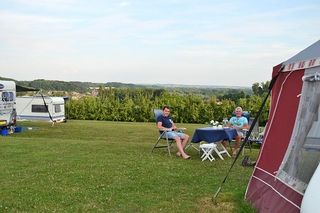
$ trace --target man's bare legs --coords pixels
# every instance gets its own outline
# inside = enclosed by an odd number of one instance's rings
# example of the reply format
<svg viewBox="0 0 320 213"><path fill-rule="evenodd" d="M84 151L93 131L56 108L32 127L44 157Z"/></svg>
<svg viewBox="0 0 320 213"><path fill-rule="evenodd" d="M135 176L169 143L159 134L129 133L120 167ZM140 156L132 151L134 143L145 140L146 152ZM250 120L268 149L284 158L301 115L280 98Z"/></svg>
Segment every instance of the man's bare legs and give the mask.
<svg viewBox="0 0 320 213"><path fill-rule="evenodd" d="M232 153L232 149L230 145L230 142L228 141L223 140L222 142L221 142L225 149L228 150L228 146L229 148ZM227 145L227 143L228 143L228 144Z"/></svg>
<svg viewBox="0 0 320 213"><path fill-rule="evenodd" d="M233 155L234 156L236 155L239 150L240 146L241 138L241 136L236 136L235 141L235 145L233 149L230 147L230 143L229 146ZM222 145L227 149L227 141L222 141Z"/></svg>
<svg viewBox="0 0 320 213"><path fill-rule="evenodd" d="M189 139L189 136L188 135L184 135L186 136L181 140L183 148L184 149L188 143Z"/></svg>
<svg viewBox="0 0 320 213"><path fill-rule="evenodd" d="M187 134L183 139L179 139L181 138L179 137L174 138L176 142L178 150L177 154L178 156L182 156L185 159L187 159L191 157L185 153L184 149L186 146L188 142L189 138L189 137Z"/></svg>
<svg viewBox="0 0 320 213"><path fill-rule="evenodd" d="M241 138L242 137L238 135L237 137L236 135L235 142L235 146L233 152L233 156L235 156L239 150L240 146Z"/></svg>

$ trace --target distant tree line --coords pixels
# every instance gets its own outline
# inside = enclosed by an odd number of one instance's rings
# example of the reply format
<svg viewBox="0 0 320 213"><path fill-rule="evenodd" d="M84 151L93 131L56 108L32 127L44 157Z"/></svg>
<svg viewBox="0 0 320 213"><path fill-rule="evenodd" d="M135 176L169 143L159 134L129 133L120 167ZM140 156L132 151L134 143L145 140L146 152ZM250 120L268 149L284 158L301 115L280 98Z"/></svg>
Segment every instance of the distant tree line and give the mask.
<svg viewBox="0 0 320 213"><path fill-rule="evenodd" d="M172 107L172 116L176 122L187 123L207 123L211 120L216 120L220 121L224 118L229 118L236 106L241 106L245 110L250 112L252 117L256 115L264 97L267 94L269 82L254 83L251 88L239 87L235 88L219 87L199 87L172 85L145 85L127 84L116 82L111 82L103 84L99 83L83 82L74 82L56 81L40 79L32 81L18 81L0 76L1 80L14 80L18 85L42 89L43 93L51 91L48 95L55 96L63 96L69 92L87 93L90 87L100 87L98 97L86 96L77 100L71 100L67 103L66 108L67 116L71 119L96 120L121 121L130 121L145 122L154 121L153 109L160 108L164 105L168 105ZM268 111L270 102L269 99L260 119L260 123L264 125L268 118Z"/></svg>
<svg viewBox="0 0 320 213"><path fill-rule="evenodd" d="M93 87L95 88L100 87L110 87L114 88L143 89L167 90L168 91L182 93L194 93L199 94L205 96L210 96L214 95L218 97L226 95L238 93L240 92L245 95L252 95L252 90L248 87L236 87L228 88L230 87L207 86L203 86L199 87L183 85L151 85L143 85L117 82L97 83L88 82L66 81L50 80L40 79L29 81L18 81L13 79L5 78L0 76L0 80L11 80L15 81L17 85L33 88L41 89L44 93L49 92L57 94L57 92L63 93L65 94L70 92L86 93L92 91L88 88Z"/></svg>
<svg viewBox="0 0 320 213"><path fill-rule="evenodd" d="M216 120L220 121L231 116L233 111L236 106L241 106L245 110L250 112L251 116L255 116L262 102L265 93L266 95L268 82L264 83L255 83L252 87L252 94L250 95L246 92L237 90L228 94L224 91L222 95L205 95L199 91L185 92L160 89L136 88L108 88L100 87L98 97L86 96L77 100L71 100L67 103L66 108L68 119L93 120L119 121L142 122L149 122L154 121L153 109L158 109L165 105L169 105L172 109L172 116L175 122L184 123L207 123L211 120ZM269 100L260 120L260 124L264 125L268 118Z"/></svg>
<svg viewBox="0 0 320 213"><path fill-rule="evenodd" d="M28 81L19 81L15 82L19 85L40 89L44 91L60 91L71 92L73 91L82 93L87 92L89 87L97 87L101 85L102 84L96 84L88 82L77 82L73 81L69 82L53 80L52 80L36 79L38 80Z"/></svg>

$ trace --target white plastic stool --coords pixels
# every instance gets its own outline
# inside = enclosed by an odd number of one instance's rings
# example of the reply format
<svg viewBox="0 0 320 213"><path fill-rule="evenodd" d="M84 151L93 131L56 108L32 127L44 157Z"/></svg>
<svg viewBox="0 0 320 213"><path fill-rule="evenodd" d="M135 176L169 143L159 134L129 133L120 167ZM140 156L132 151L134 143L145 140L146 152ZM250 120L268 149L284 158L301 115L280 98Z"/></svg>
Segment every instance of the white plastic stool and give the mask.
<svg viewBox="0 0 320 213"><path fill-rule="evenodd" d="M220 158L221 160L225 160L224 159L222 155L223 154L227 154L227 156L231 157L227 150L225 148L221 143L210 143L206 144L202 144L199 146L200 148L203 152L202 157L201 155L202 161L209 159L211 161L215 160L216 159L212 156L212 152L215 151ZM218 144L220 145L220 149L222 149L223 150L219 150L218 148Z"/></svg>
<svg viewBox="0 0 320 213"><path fill-rule="evenodd" d="M202 157L201 155L202 161L203 161L207 159L209 159L211 162L216 159L212 156L212 153L216 147L216 144L212 143L208 143L210 144L202 144L198 147L203 151Z"/></svg>

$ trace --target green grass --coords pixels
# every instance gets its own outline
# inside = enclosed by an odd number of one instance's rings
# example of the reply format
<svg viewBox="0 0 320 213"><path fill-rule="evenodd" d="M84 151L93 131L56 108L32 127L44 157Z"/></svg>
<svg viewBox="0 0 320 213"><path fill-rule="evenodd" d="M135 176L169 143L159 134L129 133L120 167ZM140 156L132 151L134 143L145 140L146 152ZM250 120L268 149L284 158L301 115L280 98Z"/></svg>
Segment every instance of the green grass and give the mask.
<svg viewBox="0 0 320 213"><path fill-rule="evenodd" d="M157 149L151 155L151 149L158 135L154 123L136 123L81 121L71 121L52 126L48 123L34 122L24 122L20 125L33 129L5 137L0 137L0 212L42 212L51 211L62 212L106 212L251 212L255 212L243 198L247 183L252 172L252 168L244 168L237 162L215 204L211 200L212 194L218 187L225 175L233 160L231 159L201 162L198 152L191 148L186 152L192 156L191 160L184 160L175 156L169 157L164 149ZM195 129L204 125L184 124L179 126L187 127L187 132L191 137ZM254 149L250 154L252 158L256 158L258 150Z"/></svg>

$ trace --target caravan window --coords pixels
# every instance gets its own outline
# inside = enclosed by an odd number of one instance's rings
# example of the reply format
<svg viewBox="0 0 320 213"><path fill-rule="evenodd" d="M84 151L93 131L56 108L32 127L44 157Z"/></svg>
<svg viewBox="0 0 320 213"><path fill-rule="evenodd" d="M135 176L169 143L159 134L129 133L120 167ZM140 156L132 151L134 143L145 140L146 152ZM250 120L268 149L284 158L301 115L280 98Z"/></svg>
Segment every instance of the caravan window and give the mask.
<svg viewBox="0 0 320 213"><path fill-rule="evenodd" d="M43 113L47 113L48 112L45 106L46 105L32 105L32 112Z"/></svg>
<svg viewBox="0 0 320 213"><path fill-rule="evenodd" d="M3 92L2 95L2 101L9 102L10 101L14 101L14 96L13 92Z"/></svg>
<svg viewBox="0 0 320 213"><path fill-rule="evenodd" d="M54 104L55 113L57 113L61 112L61 105L56 104L55 106Z"/></svg>

